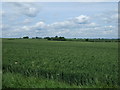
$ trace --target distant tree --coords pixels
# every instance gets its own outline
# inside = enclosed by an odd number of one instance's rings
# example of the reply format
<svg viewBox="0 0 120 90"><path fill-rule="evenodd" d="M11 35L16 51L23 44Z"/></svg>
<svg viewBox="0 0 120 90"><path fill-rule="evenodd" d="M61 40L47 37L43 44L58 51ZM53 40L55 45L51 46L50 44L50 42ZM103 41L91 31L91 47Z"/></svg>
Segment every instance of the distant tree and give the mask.
<svg viewBox="0 0 120 90"><path fill-rule="evenodd" d="M44 37L44 39L47 39L51 37L49 37Z"/></svg>
<svg viewBox="0 0 120 90"><path fill-rule="evenodd" d="M51 40L51 38L46 39L49 40Z"/></svg>
<svg viewBox="0 0 120 90"><path fill-rule="evenodd" d="M55 38L58 38L58 36L55 36Z"/></svg>
<svg viewBox="0 0 120 90"><path fill-rule="evenodd" d="M51 37L45 37L44 39L57 41L63 41L67 40L63 37L60 37L57 36L53 37L49 38Z"/></svg>
<svg viewBox="0 0 120 90"><path fill-rule="evenodd" d="M34 37L37 39L43 39L40 37Z"/></svg>
<svg viewBox="0 0 120 90"><path fill-rule="evenodd" d="M49 37L44 37L44 39L51 40L51 38Z"/></svg>
<svg viewBox="0 0 120 90"><path fill-rule="evenodd" d="M59 40L59 37L57 36L50 38L53 40Z"/></svg>
<svg viewBox="0 0 120 90"><path fill-rule="evenodd" d="M90 39L85 39L85 41L88 41Z"/></svg>
<svg viewBox="0 0 120 90"><path fill-rule="evenodd" d="M39 37L34 37L37 39L39 39Z"/></svg>
<svg viewBox="0 0 120 90"><path fill-rule="evenodd" d="M64 41L67 40L63 37L59 37L58 41L59 40L60 41Z"/></svg>
<svg viewBox="0 0 120 90"><path fill-rule="evenodd" d="M29 39L29 37L27 36L25 37L22 38L24 39Z"/></svg>
<svg viewBox="0 0 120 90"><path fill-rule="evenodd" d="M35 37L32 37L32 39L35 39Z"/></svg>

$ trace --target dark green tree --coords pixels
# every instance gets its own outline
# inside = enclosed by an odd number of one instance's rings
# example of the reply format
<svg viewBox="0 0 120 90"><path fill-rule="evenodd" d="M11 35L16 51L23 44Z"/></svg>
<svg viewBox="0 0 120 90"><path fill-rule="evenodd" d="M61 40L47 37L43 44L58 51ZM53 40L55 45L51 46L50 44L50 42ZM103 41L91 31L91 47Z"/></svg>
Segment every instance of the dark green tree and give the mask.
<svg viewBox="0 0 120 90"><path fill-rule="evenodd" d="M30 37L27 36L23 37L23 39L30 39L28 38Z"/></svg>

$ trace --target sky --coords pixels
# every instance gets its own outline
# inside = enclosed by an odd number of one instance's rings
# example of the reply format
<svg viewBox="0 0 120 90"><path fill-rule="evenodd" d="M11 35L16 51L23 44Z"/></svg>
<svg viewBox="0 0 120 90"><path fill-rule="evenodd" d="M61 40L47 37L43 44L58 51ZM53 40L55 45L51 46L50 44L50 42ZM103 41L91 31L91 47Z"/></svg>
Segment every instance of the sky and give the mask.
<svg viewBox="0 0 120 90"><path fill-rule="evenodd" d="M20 2L118 2L120 0L2 0L2 2L17 2L15 1Z"/></svg>
<svg viewBox="0 0 120 90"><path fill-rule="evenodd" d="M58 36L63 36L67 38L117 38L118 36L118 3L116 2L2 2L0 5L2 8L0 11L0 16L1 14L2 18L0 18L3 21L0 23L0 27L2 30L2 37L5 38L13 38L26 36L33 37L45 37L47 36L52 37L57 35Z"/></svg>

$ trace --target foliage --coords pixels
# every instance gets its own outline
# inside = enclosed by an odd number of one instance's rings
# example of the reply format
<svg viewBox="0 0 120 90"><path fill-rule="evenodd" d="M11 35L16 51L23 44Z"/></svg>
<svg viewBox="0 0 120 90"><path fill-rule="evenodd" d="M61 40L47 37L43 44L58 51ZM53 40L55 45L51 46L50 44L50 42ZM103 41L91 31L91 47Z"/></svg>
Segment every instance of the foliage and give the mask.
<svg viewBox="0 0 120 90"><path fill-rule="evenodd" d="M23 39L30 39L28 38L30 37L27 36L23 37Z"/></svg>
<svg viewBox="0 0 120 90"><path fill-rule="evenodd" d="M57 41L65 41L67 40L63 37L60 37L57 36L53 37L45 37L44 39Z"/></svg>

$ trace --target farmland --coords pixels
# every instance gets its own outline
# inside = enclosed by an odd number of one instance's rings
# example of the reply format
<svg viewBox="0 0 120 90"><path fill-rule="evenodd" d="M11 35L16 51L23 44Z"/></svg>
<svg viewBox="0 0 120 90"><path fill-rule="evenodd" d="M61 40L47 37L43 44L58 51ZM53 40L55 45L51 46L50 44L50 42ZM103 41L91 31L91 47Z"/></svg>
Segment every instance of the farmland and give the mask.
<svg viewBox="0 0 120 90"><path fill-rule="evenodd" d="M117 74L118 68L118 43L116 42L89 42L69 41L50 41L42 39L41 40L37 39L12 39L14 40L3 39L2 57L3 61L3 88L91 88L95 87L99 88L108 87L117 87L118 73Z"/></svg>

